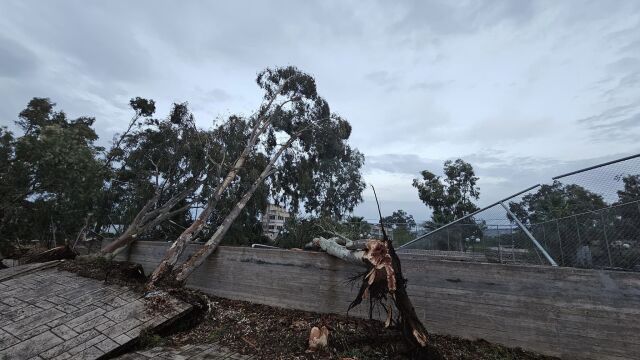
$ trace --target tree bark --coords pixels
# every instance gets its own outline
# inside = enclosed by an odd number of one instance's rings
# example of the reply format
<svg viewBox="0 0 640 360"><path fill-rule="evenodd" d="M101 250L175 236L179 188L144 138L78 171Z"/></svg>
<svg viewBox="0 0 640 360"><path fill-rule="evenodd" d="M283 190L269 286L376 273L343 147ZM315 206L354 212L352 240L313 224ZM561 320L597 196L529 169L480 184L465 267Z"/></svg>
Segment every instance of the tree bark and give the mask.
<svg viewBox="0 0 640 360"><path fill-rule="evenodd" d="M117 239L106 245L101 251L102 255L115 252L114 251L131 243L141 234L147 230L156 226L167 219L189 208L191 204L172 211L175 206L196 190L198 186L203 182L197 181L179 193L175 195L162 205L152 210L151 209L158 200L161 194L161 189L158 189L154 195L143 207L136 216L132 222L127 228L124 233L120 235Z"/></svg>
<svg viewBox="0 0 640 360"><path fill-rule="evenodd" d="M271 120L264 118L264 113L257 118L247 144L222 182L218 184L211 199L196 220L186 229L181 234L172 245L166 253L164 258L151 275L146 288L153 288L158 280L167 274L168 271L172 271L179 258L183 252L187 243L195 238L200 233L209 217L215 208L225 190L236 177L238 172L243 167L246 160L251 151L255 146L259 138L264 132ZM279 88L267 104L264 111L266 112L272 105L284 86L289 80L287 79ZM283 104L278 105L283 107Z"/></svg>
<svg viewBox="0 0 640 360"><path fill-rule="evenodd" d="M220 243L232 224L239 215L261 183L272 173L272 168L285 150L289 148L299 135L299 133L291 137L285 144L281 146L257 179L254 182L249 190L244 194L240 200L226 217L209 240L187 261L182 265L176 275L176 280L182 282L212 254Z"/></svg>
<svg viewBox="0 0 640 360"><path fill-rule="evenodd" d="M361 250L355 250L355 251L347 249L345 246L341 245L337 242L338 238L332 238L328 239L321 237L313 239L312 243L320 248L324 251L333 256L350 263L360 266L366 267L367 265L366 259L364 258L365 252Z"/></svg>
<svg viewBox="0 0 640 360"><path fill-rule="evenodd" d="M229 172L228 172L223 181L218 184L215 189L212 198L195 221L188 228L184 230L168 250L160 264L156 267L147 284L147 288L153 288L158 280L172 270L185 248L187 243L194 239L202 230L207 220L215 208L224 191L236 177L238 172L243 166L251 150L259 137L260 121L258 121L252 130L252 134L247 144Z"/></svg>
<svg viewBox="0 0 640 360"><path fill-rule="evenodd" d="M184 230L167 251L163 260L155 269L149 279L147 286L150 289L154 287L158 280L159 280L172 270L187 244L189 242L200 233L213 210L217 201L213 202L209 202L207 206L198 217L188 228Z"/></svg>

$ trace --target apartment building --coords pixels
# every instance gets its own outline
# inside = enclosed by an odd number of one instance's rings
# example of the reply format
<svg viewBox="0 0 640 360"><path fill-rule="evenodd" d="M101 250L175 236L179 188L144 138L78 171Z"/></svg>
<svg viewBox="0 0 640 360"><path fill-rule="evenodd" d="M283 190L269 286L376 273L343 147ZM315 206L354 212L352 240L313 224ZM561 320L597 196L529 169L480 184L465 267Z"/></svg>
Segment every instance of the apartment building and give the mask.
<svg viewBox="0 0 640 360"><path fill-rule="evenodd" d="M269 204L262 218L263 233L273 241L277 236L283 229L286 221L291 215L283 208L277 205Z"/></svg>

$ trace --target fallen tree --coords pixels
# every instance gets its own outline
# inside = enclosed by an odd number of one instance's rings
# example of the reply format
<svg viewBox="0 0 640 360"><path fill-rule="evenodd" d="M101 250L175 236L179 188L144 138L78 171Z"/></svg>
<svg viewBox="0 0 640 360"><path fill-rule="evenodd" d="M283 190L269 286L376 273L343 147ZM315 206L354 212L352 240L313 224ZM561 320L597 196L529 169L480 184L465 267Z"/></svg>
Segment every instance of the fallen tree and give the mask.
<svg viewBox="0 0 640 360"><path fill-rule="evenodd" d="M273 119L273 115L270 111L275 101L292 78L288 78L270 95L265 106L263 106L253 124L249 138L244 148L225 177L215 188L212 195L203 210L194 222L182 232L166 253L163 259L151 275L147 287L152 289L158 281L168 275L173 269L184 250L188 242L192 241L202 230L219 202L222 195L236 177L246 162L248 157L254 149L259 140L261 135L268 131L270 123ZM280 109L290 102L286 101L275 106ZM219 166L220 171L224 162L224 156L223 160ZM253 193L252 191L249 198Z"/></svg>
<svg viewBox="0 0 640 360"><path fill-rule="evenodd" d="M266 69L258 75L257 83L265 91L264 100L257 114L247 120L250 130L244 147L237 157L227 174L216 187L206 206L196 221L186 228L166 253L163 260L151 276L148 288L153 288L160 279L167 277L169 282L177 281L182 282L213 253L259 187L273 175L278 174L279 178L270 182L287 185L272 187L272 194L278 192L297 204L303 199L302 191L316 194L327 193L322 189L312 188L315 164L358 155L358 151L352 151L346 143L351 130L348 122L331 112L327 102L317 94L314 78L293 67ZM227 213L216 213L221 220L205 244L182 265L177 266L177 262L187 243L195 238L202 230L207 219L214 210L221 195L237 177L240 171L246 165L248 157L258 155L265 157L265 163L259 167L252 169L255 177L248 188L243 190L242 195L234 205L229 208ZM309 177L304 190L294 184L300 177ZM328 182L326 187L334 187Z"/></svg>
<svg viewBox="0 0 640 360"><path fill-rule="evenodd" d="M132 199L144 199L144 204L129 223L124 232L101 250L102 255L113 254L136 240L139 236L156 228L167 220L186 213L198 199L198 189L205 183L208 173L208 154L210 141L208 134L196 128L194 120L185 103L174 105L167 119L161 120L150 118L153 109L139 110L154 106L152 101L140 99L131 102L136 113L127 130L115 144L107 159L110 168L112 163L117 163L118 168L114 170L112 185L107 192L117 194L125 201ZM142 114L147 117L144 124L137 124L134 132L132 128Z"/></svg>
<svg viewBox="0 0 640 360"><path fill-rule="evenodd" d="M157 188L153 197L147 201L143 207L128 226L126 230L114 240L104 247L101 251L103 255L113 253L117 250L123 248L131 243L141 234L150 229L152 229L164 221L171 218L176 215L182 213L190 208L192 204L189 202L185 205L176 208L177 205L189 196L201 185L202 181L194 181L191 185L187 186L184 190L176 194L164 202L159 202L164 186Z"/></svg>

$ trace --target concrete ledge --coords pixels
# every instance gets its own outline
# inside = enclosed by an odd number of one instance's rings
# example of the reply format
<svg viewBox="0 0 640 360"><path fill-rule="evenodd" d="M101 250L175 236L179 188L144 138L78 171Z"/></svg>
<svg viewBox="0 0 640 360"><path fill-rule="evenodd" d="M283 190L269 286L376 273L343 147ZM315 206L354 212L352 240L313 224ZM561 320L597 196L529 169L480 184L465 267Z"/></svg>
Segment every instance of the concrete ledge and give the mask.
<svg viewBox="0 0 640 360"><path fill-rule="evenodd" d="M565 358L600 359L635 359L640 351L640 277L638 273L527 265L508 265L440 260L422 255L400 254L404 273L408 280L408 291L419 315L430 331L473 339L479 338L513 347L518 347ZM188 286L222 297L308 311L344 314L350 302L355 296L355 288L348 284L348 279L362 270L322 253L239 247L221 247L188 279ZM148 273L158 264L169 244L162 242L136 242L123 260L140 263ZM368 317L365 307L359 307L349 315ZM191 244L184 253L183 260L197 249L199 245Z"/></svg>

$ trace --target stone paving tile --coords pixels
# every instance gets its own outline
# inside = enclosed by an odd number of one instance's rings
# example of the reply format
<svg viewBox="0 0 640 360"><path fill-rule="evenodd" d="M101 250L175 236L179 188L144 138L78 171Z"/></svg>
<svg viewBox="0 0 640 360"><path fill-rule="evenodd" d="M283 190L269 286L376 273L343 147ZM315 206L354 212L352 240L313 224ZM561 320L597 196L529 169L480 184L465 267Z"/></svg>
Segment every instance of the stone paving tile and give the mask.
<svg viewBox="0 0 640 360"><path fill-rule="evenodd" d="M50 330L59 337L65 340L68 340L78 336L78 333L67 326L63 324L59 326L52 329Z"/></svg>
<svg viewBox="0 0 640 360"><path fill-rule="evenodd" d="M46 332L16 344L4 350L0 351L0 356L3 356L7 359L27 359L36 356L54 346L63 342L64 341L51 332Z"/></svg>
<svg viewBox="0 0 640 360"><path fill-rule="evenodd" d="M75 274L58 270L50 267L28 267L22 273L13 269L11 274L2 274L4 270L0 271L0 359L95 359L113 351L137 337L142 330L162 324L188 309L190 306L172 298L169 303L174 304L174 310L160 314L149 313L141 294L122 286L106 284L102 281L80 277Z"/></svg>
<svg viewBox="0 0 640 360"><path fill-rule="evenodd" d="M22 341L18 338L0 329L0 349L9 347Z"/></svg>
<svg viewBox="0 0 640 360"><path fill-rule="evenodd" d="M22 340L26 340L49 330L50 328L48 325L44 324L31 329L16 336Z"/></svg>
<svg viewBox="0 0 640 360"><path fill-rule="evenodd" d="M5 269L0 272L0 282L4 282L14 278L21 275L40 269L49 267L54 266L59 262L57 261L53 261L51 262L30 264L12 267Z"/></svg>
<svg viewBox="0 0 640 360"><path fill-rule="evenodd" d="M3 327L4 330L15 335L18 335L24 332L34 328L51 322L60 317L66 314L56 309L49 309L37 313L31 316L26 317L14 322L4 326Z"/></svg>

